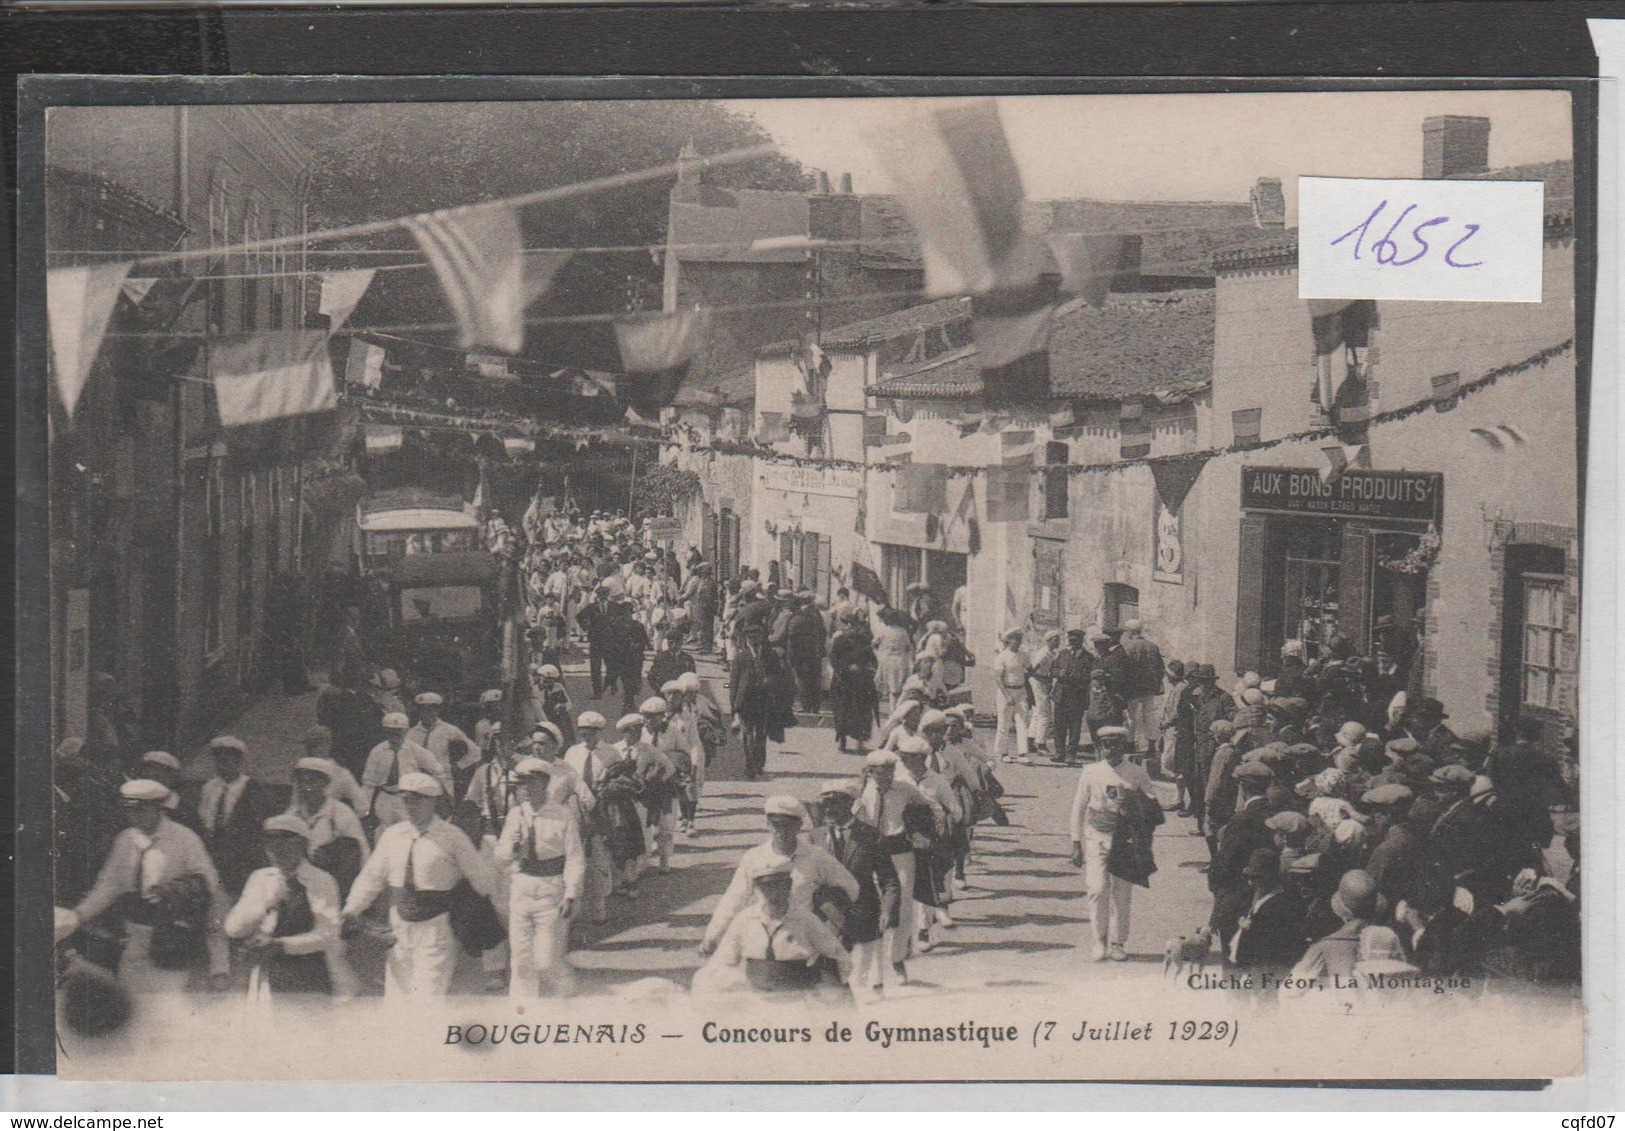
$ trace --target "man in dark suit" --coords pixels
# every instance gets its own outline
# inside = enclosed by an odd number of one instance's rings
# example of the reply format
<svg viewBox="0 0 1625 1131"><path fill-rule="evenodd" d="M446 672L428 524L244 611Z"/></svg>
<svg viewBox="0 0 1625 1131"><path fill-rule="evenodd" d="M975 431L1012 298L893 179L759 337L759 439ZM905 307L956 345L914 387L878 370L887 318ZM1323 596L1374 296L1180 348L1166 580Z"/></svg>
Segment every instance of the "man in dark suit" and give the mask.
<svg viewBox="0 0 1625 1131"><path fill-rule="evenodd" d="M855 995L865 999L880 995L885 957L884 934L895 917L901 895L899 878L878 830L853 818L853 810L861 792L861 782L854 779L825 782L820 793L821 825L814 835L814 843L831 853L859 883L858 898L849 900L838 888L820 888L815 894L815 907L838 930L842 942L851 952L853 963L850 985Z"/></svg>
<svg viewBox="0 0 1625 1131"><path fill-rule="evenodd" d="M262 785L244 774L243 765L247 752L246 744L231 735L215 737L209 744L209 752L215 764L216 775L203 783L198 809L201 836L219 874L223 888L232 899L239 895L248 875L266 864L261 843L262 822L270 813L270 806Z"/></svg>
<svg viewBox="0 0 1625 1131"><path fill-rule="evenodd" d="M1249 910L1239 921L1230 945L1229 958L1234 965L1243 969L1279 973L1290 970L1302 956L1308 945L1305 923L1305 908L1298 894L1282 887L1280 854L1272 849L1259 848L1252 852L1242 874L1251 886L1252 900Z"/></svg>
<svg viewBox="0 0 1625 1131"><path fill-rule="evenodd" d="M1239 921L1249 908L1252 886L1244 873L1255 850L1274 848L1274 834L1265 823L1272 814L1265 795L1274 773L1261 762L1247 762L1236 769L1235 778L1240 792L1237 812L1219 831L1215 853L1208 875L1209 888L1215 898L1210 925L1227 952Z"/></svg>
<svg viewBox="0 0 1625 1131"><path fill-rule="evenodd" d="M589 656L589 670L593 699L601 698L606 691L613 690L614 680L613 670L605 679L606 654L613 649L608 646L611 624L610 592L607 586L599 585L592 600L577 613L577 622L586 636Z"/></svg>

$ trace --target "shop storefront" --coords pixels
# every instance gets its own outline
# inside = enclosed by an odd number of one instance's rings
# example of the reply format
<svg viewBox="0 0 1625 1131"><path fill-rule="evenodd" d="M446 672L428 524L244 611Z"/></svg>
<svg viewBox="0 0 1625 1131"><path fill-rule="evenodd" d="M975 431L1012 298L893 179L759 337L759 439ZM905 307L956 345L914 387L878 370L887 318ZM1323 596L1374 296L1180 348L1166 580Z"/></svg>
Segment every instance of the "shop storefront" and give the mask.
<svg viewBox="0 0 1625 1131"><path fill-rule="evenodd" d="M1283 641L1299 638L1313 654L1341 635L1361 654L1382 653L1386 660L1402 669L1419 660L1433 554L1442 534L1443 474L1433 472L1350 470L1330 479L1313 468L1245 466L1242 475L1235 665L1238 671L1276 672Z"/></svg>

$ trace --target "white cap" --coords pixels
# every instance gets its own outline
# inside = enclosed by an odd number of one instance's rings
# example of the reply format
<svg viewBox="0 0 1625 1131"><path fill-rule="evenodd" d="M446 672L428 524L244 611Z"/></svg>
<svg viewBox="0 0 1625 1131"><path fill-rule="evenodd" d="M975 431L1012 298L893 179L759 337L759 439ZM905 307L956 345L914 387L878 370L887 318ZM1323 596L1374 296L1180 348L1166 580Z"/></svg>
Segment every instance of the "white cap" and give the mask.
<svg viewBox="0 0 1625 1131"><path fill-rule="evenodd" d="M642 715L637 713L629 713L621 717L616 724L616 730L622 730L634 725L640 728L644 725L645 721Z"/></svg>
<svg viewBox="0 0 1625 1131"><path fill-rule="evenodd" d="M935 726L946 726L948 722L948 713L935 709L928 709L922 716L919 722L919 728L923 730Z"/></svg>
<svg viewBox="0 0 1625 1131"><path fill-rule="evenodd" d="M675 681L684 692L691 693L700 691L702 687L701 679L696 672L684 672Z"/></svg>
<svg viewBox="0 0 1625 1131"><path fill-rule="evenodd" d="M871 752L865 756L865 765L871 767L896 767L898 759L892 751L885 749L880 749Z"/></svg>
<svg viewBox="0 0 1625 1131"><path fill-rule="evenodd" d="M234 751L244 756L249 752L246 744L236 737L229 735L222 735L212 739L209 744L209 749L213 751L223 749Z"/></svg>
<svg viewBox="0 0 1625 1131"><path fill-rule="evenodd" d="M426 691L418 694L415 698L415 703L420 706L433 706L437 707L443 705L445 699L440 694L430 691Z"/></svg>
<svg viewBox="0 0 1625 1131"><path fill-rule="evenodd" d="M295 773L307 772L319 774L329 779L333 778L334 764L331 760L317 757L301 757L295 763L293 769Z"/></svg>
<svg viewBox="0 0 1625 1131"><path fill-rule="evenodd" d="M494 688L483 691L479 701L483 704L499 703L503 701L503 690Z"/></svg>
<svg viewBox="0 0 1625 1131"><path fill-rule="evenodd" d="M556 665L550 664L542 664L535 669L537 675L542 678L551 679L556 679L561 678L560 670Z"/></svg>
<svg viewBox="0 0 1625 1131"><path fill-rule="evenodd" d="M924 756L932 753L932 747L929 741L918 735L904 735L897 740L895 750L898 755L919 756Z"/></svg>
<svg viewBox="0 0 1625 1131"><path fill-rule="evenodd" d="M1104 726L1096 729L1095 733L1097 737L1104 737L1129 738L1129 732L1127 728L1119 726Z"/></svg>
<svg viewBox="0 0 1625 1131"><path fill-rule="evenodd" d="M784 817L793 818L799 821L804 819L805 809L802 803L793 796L781 794L768 797L765 802L764 810L767 817Z"/></svg>
<svg viewBox="0 0 1625 1131"><path fill-rule="evenodd" d="M392 669L383 669L378 674L378 682L385 690L397 690L400 685L400 680L398 674Z"/></svg>
<svg viewBox="0 0 1625 1131"><path fill-rule="evenodd" d="M389 730L393 729L404 730L410 729L410 722L405 714L400 712L392 712L385 714L381 724L384 729Z"/></svg>
<svg viewBox="0 0 1625 1131"><path fill-rule="evenodd" d="M668 703L661 697L650 697L643 702L639 709L640 714L654 714L665 713L668 709Z"/></svg>
<svg viewBox="0 0 1625 1131"><path fill-rule="evenodd" d="M676 679L672 679L665 682L660 689L663 696L678 693L682 693L684 689L680 681Z"/></svg>
<svg viewBox="0 0 1625 1131"><path fill-rule="evenodd" d="M554 771L552 766L547 762L541 759L533 757L526 757L519 760L512 771L513 777L520 779L539 774L551 777Z"/></svg>
<svg viewBox="0 0 1625 1131"><path fill-rule="evenodd" d="M399 780L397 788L400 793L411 793L427 797L437 798L443 795L443 788L437 779L427 773L415 772L403 775Z"/></svg>
<svg viewBox="0 0 1625 1131"><path fill-rule="evenodd" d="M601 728L607 725L607 721L600 712L589 710L581 713L577 720L577 726L581 728Z"/></svg>
<svg viewBox="0 0 1625 1131"><path fill-rule="evenodd" d="M262 831L268 834L278 833L295 835L308 840L310 835L310 830L307 824L298 817L288 813L282 813L267 818L262 824Z"/></svg>
<svg viewBox="0 0 1625 1131"><path fill-rule="evenodd" d="M861 783L856 779L839 779L826 781L820 786L820 796L840 795L855 799L861 795Z"/></svg>
<svg viewBox="0 0 1625 1131"><path fill-rule="evenodd" d="M136 779L122 784L119 789L120 797L127 801L161 803L167 800L171 791L161 783L147 779Z"/></svg>
<svg viewBox="0 0 1625 1131"><path fill-rule="evenodd" d="M535 723L532 729L532 738L541 733L549 734L556 744L562 744L563 738L561 730L554 724L546 720Z"/></svg>
<svg viewBox="0 0 1625 1131"><path fill-rule="evenodd" d="M176 771L180 771L182 767L178 759L173 755L165 751L157 750L144 753L139 760L142 763L161 766Z"/></svg>

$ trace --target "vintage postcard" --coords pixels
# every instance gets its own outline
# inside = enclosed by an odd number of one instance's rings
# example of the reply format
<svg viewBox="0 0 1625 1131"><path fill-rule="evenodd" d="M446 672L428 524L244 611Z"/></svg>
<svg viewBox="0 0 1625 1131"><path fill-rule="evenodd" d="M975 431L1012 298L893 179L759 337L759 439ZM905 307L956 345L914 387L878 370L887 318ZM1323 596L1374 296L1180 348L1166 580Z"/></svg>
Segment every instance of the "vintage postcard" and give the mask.
<svg viewBox="0 0 1625 1131"><path fill-rule="evenodd" d="M1574 111L1566 91L1478 89L920 97L278 103L58 104L45 112L40 354L21 374L49 415L49 586L59 1073L77 1079L756 1081L1534 1079L1582 1071L1579 455L1589 351L1577 338L1591 186L1576 183Z"/></svg>

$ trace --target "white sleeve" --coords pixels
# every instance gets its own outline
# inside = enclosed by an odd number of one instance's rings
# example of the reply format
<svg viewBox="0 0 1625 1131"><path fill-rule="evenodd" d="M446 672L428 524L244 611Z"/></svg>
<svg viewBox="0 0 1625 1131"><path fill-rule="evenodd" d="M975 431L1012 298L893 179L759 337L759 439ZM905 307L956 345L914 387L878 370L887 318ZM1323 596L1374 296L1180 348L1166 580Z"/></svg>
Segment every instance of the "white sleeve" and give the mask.
<svg viewBox="0 0 1625 1131"><path fill-rule="evenodd" d="M241 896L226 916L223 926L224 934L229 938L239 940L247 938L259 931L271 906L280 899L278 875L266 869L254 872L248 879Z"/></svg>

